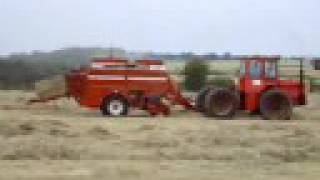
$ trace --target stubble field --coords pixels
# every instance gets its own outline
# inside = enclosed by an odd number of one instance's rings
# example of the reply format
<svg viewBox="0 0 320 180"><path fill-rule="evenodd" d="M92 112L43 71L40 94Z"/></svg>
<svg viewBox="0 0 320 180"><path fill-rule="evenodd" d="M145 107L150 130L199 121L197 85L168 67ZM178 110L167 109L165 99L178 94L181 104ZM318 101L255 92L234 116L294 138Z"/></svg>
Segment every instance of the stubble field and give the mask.
<svg viewBox="0 0 320 180"><path fill-rule="evenodd" d="M0 179L136 179L268 179L318 179L320 164L320 115L318 111L320 106L320 94L313 94L309 96L309 105L294 109L294 121L261 121L259 116L250 116L242 112L237 115L236 120L216 120L203 117L199 113L183 111L179 108L174 108L173 114L169 117L159 117L151 118L140 112L132 112L131 117L115 118L102 117L99 112L80 108L71 100L63 99L43 104L26 105L26 101L35 94L21 91L0 91Z"/></svg>

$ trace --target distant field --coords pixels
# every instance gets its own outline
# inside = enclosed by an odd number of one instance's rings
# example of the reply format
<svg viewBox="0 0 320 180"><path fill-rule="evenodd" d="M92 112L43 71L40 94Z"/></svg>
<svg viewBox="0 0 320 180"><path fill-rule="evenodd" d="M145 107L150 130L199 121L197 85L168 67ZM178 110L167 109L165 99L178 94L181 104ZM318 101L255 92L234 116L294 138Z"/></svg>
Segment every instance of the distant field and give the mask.
<svg viewBox="0 0 320 180"><path fill-rule="evenodd" d="M240 62L236 60L208 60L210 61L206 61L209 65L211 70L215 70L224 72L235 71L239 70ZM182 71L187 61L179 60L166 60L164 61L166 65L168 70L173 73L178 73ZM293 68L294 69L299 69L299 61L291 60L281 60L280 63L280 71L283 69ZM304 66L305 70L308 71L312 69L310 63L305 63Z"/></svg>
<svg viewBox="0 0 320 180"><path fill-rule="evenodd" d="M239 61L222 61L215 60L217 61L207 61L207 62L209 65L211 70L224 71L237 71L239 68ZM168 59L165 63L167 67L167 68L170 72L175 74L180 72L183 71L184 68L187 61L169 60Z"/></svg>

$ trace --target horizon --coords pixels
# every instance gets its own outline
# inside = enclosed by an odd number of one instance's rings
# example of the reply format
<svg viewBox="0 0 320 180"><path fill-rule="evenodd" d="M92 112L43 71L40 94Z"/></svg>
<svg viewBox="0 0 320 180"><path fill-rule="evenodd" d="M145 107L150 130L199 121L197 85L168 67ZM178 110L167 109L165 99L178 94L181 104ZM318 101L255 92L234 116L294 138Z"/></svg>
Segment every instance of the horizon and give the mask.
<svg viewBox="0 0 320 180"><path fill-rule="evenodd" d="M137 57L143 56L144 57L143 53L150 53L150 55L182 55L186 53L190 53L194 56L202 56L215 54L218 58L222 58L227 55L225 54L231 53L229 54L231 57L227 59L230 59L242 57L263 56L267 57L272 56L280 56L282 60L283 59L296 59L303 58L311 60L312 59L316 59L320 58L320 56L300 55L292 55L270 54L233 54L230 52L219 53L213 52L206 52L200 53L183 51L181 52L168 52L146 51L139 51L141 50L135 51L131 51L122 47L114 47L116 46L108 47L80 47L74 46L76 47L66 47L53 50L33 50L29 52L15 52L5 55L1 55L0 53L0 58L8 58L11 56L19 55L26 56L30 56L40 54L42 53L47 54L53 53L57 51L66 51L74 49L79 49L83 50L88 49L100 49L104 50L109 51L109 49L116 49L120 51L124 51L126 57L130 59L130 55L135 54L139 54L141 55Z"/></svg>

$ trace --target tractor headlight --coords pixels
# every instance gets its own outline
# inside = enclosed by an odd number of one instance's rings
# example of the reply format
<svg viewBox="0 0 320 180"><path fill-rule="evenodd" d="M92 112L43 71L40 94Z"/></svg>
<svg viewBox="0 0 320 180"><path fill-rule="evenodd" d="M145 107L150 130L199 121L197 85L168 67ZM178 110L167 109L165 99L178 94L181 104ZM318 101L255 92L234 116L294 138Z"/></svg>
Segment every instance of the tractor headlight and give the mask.
<svg viewBox="0 0 320 180"><path fill-rule="evenodd" d="M241 83L239 83L239 79L238 78L234 78L234 82L235 86L237 86Z"/></svg>

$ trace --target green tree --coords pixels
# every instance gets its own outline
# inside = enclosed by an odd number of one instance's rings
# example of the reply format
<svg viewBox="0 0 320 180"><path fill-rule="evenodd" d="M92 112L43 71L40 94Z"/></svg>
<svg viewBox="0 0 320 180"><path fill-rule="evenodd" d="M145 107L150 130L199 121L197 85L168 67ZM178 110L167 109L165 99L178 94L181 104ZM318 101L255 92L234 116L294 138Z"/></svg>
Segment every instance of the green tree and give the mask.
<svg viewBox="0 0 320 180"><path fill-rule="evenodd" d="M199 90L203 87L205 86L207 80L207 76L209 72L209 67L206 61L200 59L196 57L192 57L190 61L185 65L184 74L185 75L184 86L186 90L190 90L194 91Z"/></svg>

